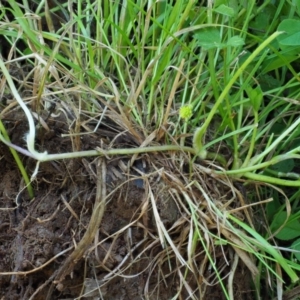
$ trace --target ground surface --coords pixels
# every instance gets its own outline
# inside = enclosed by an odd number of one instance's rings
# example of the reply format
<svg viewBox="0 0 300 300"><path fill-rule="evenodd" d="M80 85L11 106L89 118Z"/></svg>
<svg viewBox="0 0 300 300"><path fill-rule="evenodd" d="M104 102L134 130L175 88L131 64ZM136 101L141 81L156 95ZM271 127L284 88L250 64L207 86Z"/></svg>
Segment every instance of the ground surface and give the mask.
<svg viewBox="0 0 300 300"><path fill-rule="evenodd" d="M130 157L115 158L103 158L106 165L105 185L107 189L106 206L102 221L91 243L85 246L84 251L72 265L70 272L59 277L59 273L86 232L94 209L97 187L97 159L79 159L42 163L34 183L35 198L30 200L22 182L21 177L8 148L0 143L0 163L2 176L0 186L0 272L11 272L0 276L0 299L7 299L86 299L146 299L146 295L151 299L189 299L187 289L195 290L194 299L226 299L211 269L196 270L199 274L186 273L175 258L171 248L162 248L146 186L151 185L159 216L174 241L183 240L178 248L182 256L186 258L186 242L188 235L188 228L180 225L186 223L186 215L174 200L170 191L170 182L151 167L151 158L147 156L139 157L131 168L127 168ZM62 138L61 134L70 132L69 122L62 113L59 117L49 117L46 122L50 130L40 127L36 147L41 151L47 149L50 153L71 152L75 142L68 138ZM25 147L24 136L27 130L27 123L20 111L14 110L3 117L3 121L14 143ZM250 283L251 276L243 265L239 264L235 274L233 287L236 299L253 299ZM234 252L229 248L221 248L215 247L216 264L223 269L222 273L226 278L230 271L230 258ZM100 129L97 134L81 136L79 148L87 150L101 145L101 141L109 139ZM22 157L24 164L31 174L37 164L31 158ZM200 266L202 261L207 260L203 249L199 248L199 254L194 258L195 264ZM180 286L178 267L185 274L189 287ZM119 139L117 143L130 145L130 140ZM155 155L155 161L162 161L161 167L165 158ZM148 176L145 180L138 174L142 172ZM228 258L229 267L224 260L224 254Z"/></svg>

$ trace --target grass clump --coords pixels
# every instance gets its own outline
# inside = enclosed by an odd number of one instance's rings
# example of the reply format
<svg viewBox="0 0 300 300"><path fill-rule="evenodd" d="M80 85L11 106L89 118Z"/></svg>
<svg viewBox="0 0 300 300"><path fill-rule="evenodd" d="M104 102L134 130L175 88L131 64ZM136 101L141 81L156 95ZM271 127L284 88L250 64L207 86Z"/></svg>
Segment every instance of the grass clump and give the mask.
<svg viewBox="0 0 300 300"><path fill-rule="evenodd" d="M0 62L2 73L2 95L10 93L15 97L11 105L3 108L0 116L15 106L22 109L29 125L29 132L26 137L26 146L10 141L2 123L0 140L9 147L40 162L91 156L103 156L107 158L129 155L132 163L146 153L151 166L151 176L145 175L148 205L153 213L157 234L154 239L150 229L146 230L149 237L160 251L150 265L153 271L160 261L169 261L170 272L160 269L163 276L177 276L179 281L177 294L171 296L187 295L192 299L197 299L208 291L204 282L218 283L227 299L234 299L234 276L227 270L230 265L234 275L241 260L252 276L254 295L258 299L262 291L261 282L269 282L272 296L280 298L292 289L299 276L298 192L289 188L300 186L298 169L299 149L299 119L298 115L299 77L297 68L299 45L296 40L299 24L299 8L296 4L284 1L244 2L207 1L205 5L185 0L150 2L88 0L75 3L63 1L49 8L47 1L30 5L9 0L1 9L1 34L10 46ZM63 138L70 138L73 147L71 152L50 154L36 145L36 133L40 125L47 131L47 121L41 117L43 110L53 114L59 112L67 116L69 131ZM152 175L162 179L180 214L172 226L165 226L157 206L157 191L150 181ZM110 131L114 136L106 147L85 150L81 141L84 134L93 137L101 128ZM24 78L13 77L12 69L29 65ZM15 158L26 183L30 187L24 166ZM127 141L122 144L115 142L119 136L127 136ZM257 213L264 226L258 226L255 221ZM38 175L38 166L31 176L33 180ZM157 295L154 289L146 293ZM162 160L156 161L155 154ZM39 122L34 122L35 114Z"/></svg>

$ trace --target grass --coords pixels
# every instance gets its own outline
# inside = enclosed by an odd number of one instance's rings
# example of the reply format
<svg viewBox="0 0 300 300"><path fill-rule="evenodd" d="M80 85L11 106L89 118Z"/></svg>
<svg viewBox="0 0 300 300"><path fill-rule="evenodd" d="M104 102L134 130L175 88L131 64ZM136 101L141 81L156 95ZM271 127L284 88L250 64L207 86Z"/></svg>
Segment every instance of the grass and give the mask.
<svg viewBox="0 0 300 300"><path fill-rule="evenodd" d="M232 246L236 257L244 262L251 272L257 300L261 291L261 282L272 282L271 291L279 299L299 280L299 211L298 191L291 194L291 187L300 187L298 169L299 149L299 95L298 54L300 45L297 40L300 9L295 1L264 1L262 5L251 1L214 1L208 1L205 5L181 0L174 2L128 1L122 5L119 1L79 1L72 5L67 2L50 8L43 0L35 6L35 15L27 14L32 9L25 0L22 7L12 0L1 8L1 34L11 46L11 50L0 62L2 73L1 94L12 93L25 114L29 124L26 149L10 143L4 125L0 127L1 141L12 149L32 157L38 162L89 156L137 155L148 152L174 153L179 166L181 161L189 164L189 174L183 176L183 189L178 198L189 219L190 234L186 237L188 258L183 258L156 210L154 192L150 197L162 246L169 247L181 266L198 274L194 263L195 251L200 244L208 258L207 266L212 267L227 299L233 299L232 283L227 285L216 264L213 248L220 244ZM65 113L68 108L75 114L75 126L70 135L76 145L80 144L80 135L96 132L105 116L113 116L117 124L134 138L137 148L100 149L81 151L79 146L70 153L40 153L35 150L36 126L30 111L38 112L49 108L55 97L64 103L61 108ZM248 203L239 203L244 218L240 218L233 205L227 204L228 198L215 199L216 189L235 195L237 191L233 184L240 180L250 195ZM31 69L26 88L31 90L32 97L23 99L10 73L12 66L27 63ZM265 225L259 232L253 224L250 207L255 211L259 204L262 209ZM27 175L15 151L14 156L32 197L33 192L29 179L38 176L38 167L33 174ZM212 177L216 183L211 188L201 179L202 175ZM195 194L201 194L205 204L199 205ZM183 272L181 288L188 286ZM42 28L41 17L46 21ZM209 219L203 219L203 214L207 214ZM85 125L93 122L93 128ZM279 194L286 200L281 202ZM257 193L252 191L255 185ZM263 201L270 198L274 201Z"/></svg>

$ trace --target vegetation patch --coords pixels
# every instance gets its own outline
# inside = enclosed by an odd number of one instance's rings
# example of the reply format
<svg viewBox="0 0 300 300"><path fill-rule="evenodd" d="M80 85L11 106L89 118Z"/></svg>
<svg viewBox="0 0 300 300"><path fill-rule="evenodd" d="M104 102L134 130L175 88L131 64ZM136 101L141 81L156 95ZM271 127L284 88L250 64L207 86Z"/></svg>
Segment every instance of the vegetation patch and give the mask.
<svg viewBox="0 0 300 300"><path fill-rule="evenodd" d="M10 1L0 1L0 163L2 174L0 186L0 294L3 299L283 299L297 299L299 275L299 153L300 139L298 110L299 94L299 5L294 1L157 1L104 1L98 0L76 1Z"/></svg>

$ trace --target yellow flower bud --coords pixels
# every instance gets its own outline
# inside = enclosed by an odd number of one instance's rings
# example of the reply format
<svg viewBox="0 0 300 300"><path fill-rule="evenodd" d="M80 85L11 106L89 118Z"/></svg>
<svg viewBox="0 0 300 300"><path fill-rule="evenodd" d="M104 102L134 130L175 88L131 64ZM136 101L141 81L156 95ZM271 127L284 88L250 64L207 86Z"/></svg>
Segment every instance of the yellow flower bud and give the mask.
<svg viewBox="0 0 300 300"><path fill-rule="evenodd" d="M180 118L185 119L183 120L187 120L190 119L193 113L192 112L192 107L189 105L185 105L187 106L182 106L179 111Z"/></svg>

